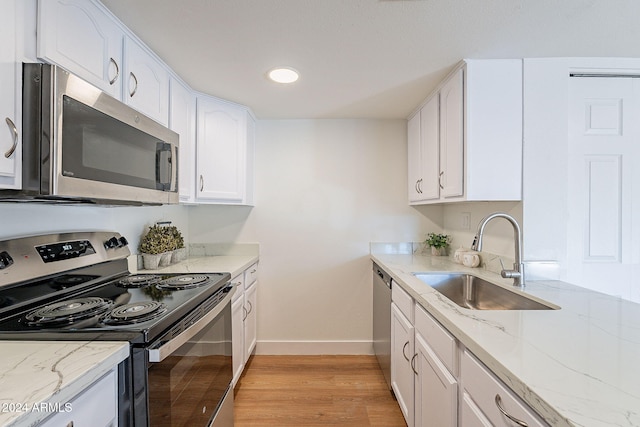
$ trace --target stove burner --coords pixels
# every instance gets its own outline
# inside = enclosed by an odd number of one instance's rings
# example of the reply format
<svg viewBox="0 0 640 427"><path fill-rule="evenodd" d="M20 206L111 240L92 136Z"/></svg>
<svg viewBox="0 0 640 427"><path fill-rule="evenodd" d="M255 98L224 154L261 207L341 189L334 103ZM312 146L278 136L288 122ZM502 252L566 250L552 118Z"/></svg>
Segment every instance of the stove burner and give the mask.
<svg viewBox="0 0 640 427"><path fill-rule="evenodd" d="M87 297L63 301L47 305L33 311L25 316L27 324L31 326L58 326L66 324L70 324L88 318L101 315L108 311L113 304L111 301L98 297Z"/></svg>
<svg viewBox="0 0 640 427"><path fill-rule="evenodd" d="M81 284L88 281L93 280L100 276L93 275L73 274L63 275L55 278L52 282L51 287L55 289L61 290Z"/></svg>
<svg viewBox="0 0 640 427"><path fill-rule="evenodd" d="M165 289L172 289L181 290L194 288L198 287L203 286L210 283L210 279L209 276L202 274L197 274L193 275L185 275L175 276L164 280L157 285L158 288Z"/></svg>
<svg viewBox="0 0 640 427"><path fill-rule="evenodd" d="M154 301L144 301L142 302L132 303L119 306L114 308L102 322L109 325L119 325L132 324L146 321L157 317L164 313L167 309L164 304Z"/></svg>
<svg viewBox="0 0 640 427"><path fill-rule="evenodd" d="M157 284L162 280L161 276L157 275L149 275L141 274L139 275L131 275L119 280L117 283L117 286L125 288L138 288L145 287Z"/></svg>

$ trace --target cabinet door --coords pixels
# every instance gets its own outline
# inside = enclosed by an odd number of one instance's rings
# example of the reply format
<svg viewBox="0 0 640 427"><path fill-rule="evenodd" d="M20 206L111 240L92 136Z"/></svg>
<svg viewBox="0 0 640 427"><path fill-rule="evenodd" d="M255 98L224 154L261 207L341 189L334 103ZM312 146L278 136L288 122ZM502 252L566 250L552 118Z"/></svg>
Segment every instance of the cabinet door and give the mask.
<svg viewBox="0 0 640 427"><path fill-rule="evenodd" d="M421 195L419 187L422 177L421 173L422 169L421 161L420 157L421 153L420 145L421 141L421 131L420 127L421 123L421 111L418 111L413 117L409 119L407 126L408 148L408 194L410 202L421 201Z"/></svg>
<svg viewBox="0 0 640 427"><path fill-rule="evenodd" d="M116 98L121 99L123 32L107 12L93 2L84 0L39 0L38 5L38 24L37 53L38 57L48 62L59 65L95 85Z"/></svg>
<svg viewBox="0 0 640 427"><path fill-rule="evenodd" d="M195 174L194 176L195 162L195 96L189 88L173 77L170 83L170 118L169 125L171 129L180 135L179 144L179 189L180 201L187 202L193 201L194 197Z"/></svg>
<svg viewBox="0 0 640 427"><path fill-rule="evenodd" d="M421 200L432 200L440 198L441 182L439 164L439 97L437 93L425 104L421 110L421 151L420 160L422 167L422 175L423 179L420 183Z"/></svg>
<svg viewBox="0 0 640 427"><path fill-rule="evenodd" d="M489 420L488 421L480 409L476 405L471 398L468 393L464 392L462 398L460 414L461 414L461 426L468 427L494 427Z"/></svg>
<svg viewBox="0 0 640 427"><path fill-rule="evenodd" d="M233 376L233 385L235 386L241 375L244 368L244 318L245 314L244 305L244 290L240 287L236 286L236 294L231 306L232 316L232 354Z"/></svg>
<svg viewBox="0 0 640 427"><path fill-rule="evenodd" d="M99 380L75 397L69 403L71 409L67 412L59 412L45 420L40 426L45 427L73 426L112 427L117 425L117 416L118 412L117 403L118 396L117 383L117 375L114 369ZM61 402L63 407L66 402Z"/></svg>
<svg viewBox="0 0 640 427"><path fill-rule="evenodd" d="M257 339L257 293L258 282L257 281L245 291L245 309L246 313L244 323L245 346L244 350L245 352L244 359L245 363L248 360L255 348Z"/></svg>
<svg viewBox="0 0 640 427"><path fill-rule="evenodd" d="M16 1L8 1L2 3L4 19L0 31L0 70L0 119L0 188L13 188L16 172L17 160L21 160L19 142L19 128L20 122L18 114L18 96L16 92L20 86L20 76L17 72L18 68L16 50Z"/></svg>
<svg viewBox="0 0 640 427"><path fill-rule="evenodd" d="M416 357L415 394L415 427L435 426L440 427L457 427L457 382L444 365L428 345L420 334L415 334Z"/></svg>
<svg viewBox="0 0 640 427"><path fill-rule="evenodd" d="M440 92L440 179L441 197L446 198L463 196L464 168L464 92L463 69L459 69L444 85Z"/></svg>
<svg viewBox="0 0 640 427"><path fill-rule="evenodd" d="M401 410L409 427L413 427L414 423L414 376L413 363L415 363L414 352L414 327L402 313L396 305L392 303L391 318L391 379L392 387Z"/></svg>
<svg viewBox="0 0 640 427"><path fill-rule="evenodd" d="M228 203L243 203L245 198L246 148L246 109L209 97L199 97L197 101L197 167L196 197L197 201Z"/></svg>
<svg viewBox="0 0 640 427"><path fill-rule="evenodd" d="M129 37L125 38L125 84L123 97L125 102L142 113L165 125L168 125L169 83L169 74L163 63L159 62L147 49Z"/></svg>

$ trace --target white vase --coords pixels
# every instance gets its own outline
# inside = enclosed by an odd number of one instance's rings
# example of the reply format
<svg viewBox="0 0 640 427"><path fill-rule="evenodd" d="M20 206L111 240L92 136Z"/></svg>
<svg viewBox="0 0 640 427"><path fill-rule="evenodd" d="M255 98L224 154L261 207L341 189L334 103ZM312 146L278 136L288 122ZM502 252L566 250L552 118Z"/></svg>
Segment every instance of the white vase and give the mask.
<svg viewBox="0 0 640 427"><path fill-rule="evenodd" d="M185 260L187 256L187 249L185 248L177 248L179 249L175 249L172 253L171 263L173 264Z"/></svg>
<svg viewBox="0 0 640 427"><path fill-rule="evenodd" d="M158 268L162 255L163 254L152 254L142 253L144 269L150 270L154 270Z"/></svg>
<svg viewBox="0 0 640 427"><path fill-rule="evenodd" d="M165 267L169 265L170 265L172 257L172 251L168 251L161 254L160 253L161 256L159 264L160 267Z"/></svg>
<svg viewBox="0 0 640 427"><path fill-rule="evenodd" d="M431 246L431 255L434 256L445 256L446 254L446 247L441 247L439 248Z"/></svg>

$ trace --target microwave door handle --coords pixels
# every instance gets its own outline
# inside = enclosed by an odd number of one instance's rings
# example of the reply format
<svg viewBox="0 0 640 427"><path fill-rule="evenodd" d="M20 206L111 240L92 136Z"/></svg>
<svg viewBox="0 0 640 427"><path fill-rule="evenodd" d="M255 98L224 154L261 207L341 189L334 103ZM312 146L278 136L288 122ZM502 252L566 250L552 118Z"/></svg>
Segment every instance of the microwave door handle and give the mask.
<svg viewBox="0 0 640 427"><path fill-rule="evenodd" d="M172 155L171 144L162 142L158 142L156 148L156 185L158 189L167 190L171 185L171 180L173 176ZM166 169L168 172L166 175L163 173Z"/></svg>
<svg viewBox="0 0 640 427"><path fill-rule="evenodd" d="M215 319L230 302L232 297L236 290L235 285L216 306L204 316L190 326L185 330L175 337L161 346L156 348L150 348L148 351L149 362L161 362L167 357L184 344L188 342L191 338L201 331Z"/></svg>
<svg viewBox="0 0 640 427"><path fill-rule="evenodd" d="M178 191L178 179L177 175L179 158L179 151L178 153L179 147L176 145L171 145L172 155L170 159L171 173L170 172L171 178L170 191Z"/></svg>

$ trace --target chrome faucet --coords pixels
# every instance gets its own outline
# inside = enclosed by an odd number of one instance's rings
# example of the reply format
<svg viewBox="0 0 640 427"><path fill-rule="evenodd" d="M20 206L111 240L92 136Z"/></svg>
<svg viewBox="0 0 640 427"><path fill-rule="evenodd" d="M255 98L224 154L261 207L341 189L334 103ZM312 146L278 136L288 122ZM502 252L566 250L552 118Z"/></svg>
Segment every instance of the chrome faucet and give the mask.
<svg viewBox="0 0 640 427"><path fill-rule="evenodd" d="M512 224L514 232L515 260L512 271L504 269L504 264L500 275L504 278L513 278L514 280L513 285L524 287L525 282L524 265L522 262L522 243L521 230L516 220L511 216L505 213L499 212L490 214L480 221L478 228L471 247L472 250L481 251L482 247L484 229L487 223L492 219L500 217L506 219Z"/></svg>

